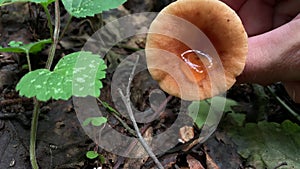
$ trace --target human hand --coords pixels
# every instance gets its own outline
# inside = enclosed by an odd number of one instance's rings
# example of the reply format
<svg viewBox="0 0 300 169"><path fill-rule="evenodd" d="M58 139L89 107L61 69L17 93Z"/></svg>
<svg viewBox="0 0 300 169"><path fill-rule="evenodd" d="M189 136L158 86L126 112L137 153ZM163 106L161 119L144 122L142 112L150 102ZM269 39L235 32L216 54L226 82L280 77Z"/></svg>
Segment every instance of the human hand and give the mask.
<svg viewBox="0 0 300 169"><path fill-rule="evenodd" d="M300 12L300 0L244 0L222 0L237 12L243 23L249 37L248 41L249 49L245 68L242 74L238 78L238 83L243 83L247 82L254 83L258 83L264 85L279 81L283 82L288 93L295 102L300 103Z"/></svg>

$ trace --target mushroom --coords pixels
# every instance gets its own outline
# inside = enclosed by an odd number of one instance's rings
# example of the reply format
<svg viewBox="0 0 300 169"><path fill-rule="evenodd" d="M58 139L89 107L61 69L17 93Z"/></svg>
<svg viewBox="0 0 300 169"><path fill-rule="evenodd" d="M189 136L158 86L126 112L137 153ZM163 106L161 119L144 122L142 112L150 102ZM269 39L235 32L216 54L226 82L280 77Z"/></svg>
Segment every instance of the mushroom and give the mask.
<svg viewBox="0 0 300 169"><path fill-rule="evenodd" d="M161 88L166 92L185 100L200 100L212 97L225 92L236 82L236 78L244 69L248 49L247 38L247 34L238 15L229 7L224 3L218 0L179 0L172 3L163 9L151 23L147 37L145 53L148 69L153 79L157 80Z"/></svg>

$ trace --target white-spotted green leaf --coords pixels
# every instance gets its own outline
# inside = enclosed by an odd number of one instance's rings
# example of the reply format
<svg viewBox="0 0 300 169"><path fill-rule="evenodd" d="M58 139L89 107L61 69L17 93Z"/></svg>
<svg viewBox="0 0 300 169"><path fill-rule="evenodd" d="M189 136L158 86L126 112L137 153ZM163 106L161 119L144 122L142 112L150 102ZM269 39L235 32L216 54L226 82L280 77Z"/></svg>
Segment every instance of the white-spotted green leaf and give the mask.
<svg viewBox="0 0 300 169"><path fill-rule="evenodd" d="M63 3L65 8L72 16L76 17L80 17L95 16L93 15L103 12L101 11L106 11L110 9L116 8L126 2L126 0L62 0Z"/></svg>
<svg viewBox="0 0 300 169"><path fill-rule="evenodd" d="M67 100L72 96L76 96L80 97L89 96L99 97L102 86L101 79L105 78L105 73L106 66L103 59L101 59L99 55L92 54L91 52L75 52L64 57L58 62L53 71L50 71L46 69L41 69L35 70L26 74L20 81L17 85L16 88L20 93L21 96L32 97L36 96L37 99L41 101L46 101L51 98L56 100L60 99Z"/></svg>

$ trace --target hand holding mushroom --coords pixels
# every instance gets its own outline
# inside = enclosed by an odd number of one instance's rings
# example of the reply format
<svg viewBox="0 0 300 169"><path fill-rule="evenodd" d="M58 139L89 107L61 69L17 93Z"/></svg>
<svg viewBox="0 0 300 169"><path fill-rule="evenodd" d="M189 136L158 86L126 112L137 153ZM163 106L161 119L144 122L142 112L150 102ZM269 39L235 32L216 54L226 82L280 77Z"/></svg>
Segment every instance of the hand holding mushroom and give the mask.
<svg viewBox="0 0 300 169"><path fill-rule="evenodd" d="M251 82L263 84L268 84L274 82L283 81L289 93L296 102L300 102L300 14L287 24L282 25L300 12L300 0L281 1L269 0L267 2L260 0L223 0L226 4L218 0L179 0L174 2L161 11L153 22L150 27L146 45L146 55L149 71L153 78L158 81L162 89L171 94L186 100L199 100L211 97L227 91L236 81L236 77L239 82Z"/></svg>
<svg viewBox="0 0 300 169"><path fill-rule="evenodd" d="M284 84L289 94L294 101L300 103L300 12L300 0L292 0L288 1L282 0L277 1L273 0L268 0L268 2L260 0L245 0L241 1L231 0L222 0L237 12L242 21L247 33L249 37L248 42L248 53L245 68L243 72L237 79L239 83L249 82L262 84L264 85L280 81Z"/></svg>

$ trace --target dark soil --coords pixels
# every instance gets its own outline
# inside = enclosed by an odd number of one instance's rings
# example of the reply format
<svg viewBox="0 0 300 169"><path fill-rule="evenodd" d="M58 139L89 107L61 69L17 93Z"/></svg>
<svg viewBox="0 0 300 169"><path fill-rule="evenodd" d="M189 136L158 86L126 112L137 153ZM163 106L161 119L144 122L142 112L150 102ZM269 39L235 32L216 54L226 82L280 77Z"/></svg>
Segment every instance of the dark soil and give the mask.
<svg viewBox="0 0 300 169"><path fill-rule="evenodd" d="M102 166L102 168L156 168L151 158L133 159L117 156L98 147L84 132L76 116L73 106L72 99L65 101L56 101L52 100L42 104L37 137L37 159L41 169L48 168L96 168ZM20 97L15 90L15 86L21 77L28 71L23 65L27 63L23 54L0 53L0 168L6 168L27 169L31 168L29 157L29 141L31 117L33 108L32 99ZM223 166L220 168L244 168L242 159L237 153L236 149L229 144L225 144L220 138L227 139L217 130L205 143L189 147L190 142L179 144L169 151L158 156L165 168L188 168L193 165L200 169L201 164L204 168L216 168L216 166ZM33 4L20 4L0 7L0 45L6 47L8 42L13 40L27 43L50 37L46 21L42 8ZM270 91L256 85L243 84L237 85L227 92L227 97L237 101L239 105L233 110L247 114L247 122L256 122L263 119L276 122L281 122L287 119L299 123L276 99ZM55 62L65 55L75 51L79 51L88 38L99 26L99 16L82 19L73 19L64 37L60 42L56 54ZM116 45L106 60L108 67L107 78L103 81L104 87L101 91L101 100L113 106L110 83L115 69L125 55L129 55L137 49L144 49L145 35L128 38L120 45ZM149 106L149 99L151 91L158 88L157 82L153 81L146 70L136 75L132 83L131 100L135 107L141 111L145 111ZM139 124L142 132L146 134L158 134L169 128L177 117L178 107L180 100L170 95L165 111L159 114L160 120L145 124ZM149 1L131 0L126 3L124 8L115 9L104 13L104 23L132 12L158 11L164 6L171 2L171 0L157 1ZM109 119L109 124L124 135L131 135L112 114L99 103L99 107ZM299 105L294 104L288 97L280 84L274 84L275 94L281 98L294 110L299 113ZM33 68L40 68L44 66L50 47L46 47L44 51L32 56ZM100 160L91 160L86 158L85 153L90 150L96 150L103 155L105 161L102 165ZM68 15L62 8L62 27L65 26ZM121 117L131 128L131 123L128 119ZM194 128L196 136L200 131L198 128ZM52 6L50 12L54 12Z"/></svg>

